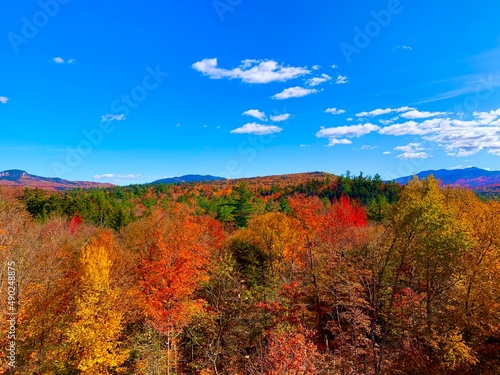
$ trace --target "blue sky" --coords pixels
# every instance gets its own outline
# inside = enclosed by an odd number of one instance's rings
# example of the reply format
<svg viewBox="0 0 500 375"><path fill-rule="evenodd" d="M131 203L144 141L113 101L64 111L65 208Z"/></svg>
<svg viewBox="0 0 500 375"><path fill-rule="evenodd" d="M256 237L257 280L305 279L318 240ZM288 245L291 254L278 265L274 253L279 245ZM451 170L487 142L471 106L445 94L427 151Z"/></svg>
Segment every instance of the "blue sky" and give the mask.
<svg viewBox="0 0 500 375"><path fill-rule="evenodd" d="M361 2L321 0L199 0L132 2L110 2L62 0L20 1L6 0L0 6L0 170L18 168L38 175L124 184L147 182L163 177L193 173L218 175L231 178L310 171L378 173L387 179L429 169L475 166L500 170L500 4L497 0L440 2L403 0Z"/></svg>

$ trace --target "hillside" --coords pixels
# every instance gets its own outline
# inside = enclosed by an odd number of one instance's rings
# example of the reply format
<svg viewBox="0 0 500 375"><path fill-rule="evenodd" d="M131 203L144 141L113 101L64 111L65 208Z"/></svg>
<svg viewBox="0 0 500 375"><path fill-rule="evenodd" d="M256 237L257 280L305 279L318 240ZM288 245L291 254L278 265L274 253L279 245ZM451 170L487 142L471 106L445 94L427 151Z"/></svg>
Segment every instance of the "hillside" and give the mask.
<svg viewBox="0 0 500 375"><path fill-rule="evenodd" d="M8 186L21 187L37 188L51 190L64 190L80 188L85 189L101 187L112 187L112 184L81 181L71 181L58 178L50 178L32 175L22 170L17 170L7 170L0 173L0 185Z"/></svg>
<svg viewBox="0 0 500 375"><path fill-rule="evenodd" d="M447 185L457 185L479 191L500 191L500 171L490 171L474 167L469 167L471 168L448 170L444 169L423 171L417 174L418 179L426 178L432 174L436 179L440 180ZM402 184L405 184L413 178L413 176L407 176L396 179L395 181Z"/></svg>
<svg viewBox="0 0 500 375"><path fill-rule="evenodd" d="M208 175L185 175L183 176L166 178L162 179L152 182L152 184L161 184L159 183L168 184L186 183L201 182L206 182L226 180L225 178L221 177L214 176Z"/></svg>

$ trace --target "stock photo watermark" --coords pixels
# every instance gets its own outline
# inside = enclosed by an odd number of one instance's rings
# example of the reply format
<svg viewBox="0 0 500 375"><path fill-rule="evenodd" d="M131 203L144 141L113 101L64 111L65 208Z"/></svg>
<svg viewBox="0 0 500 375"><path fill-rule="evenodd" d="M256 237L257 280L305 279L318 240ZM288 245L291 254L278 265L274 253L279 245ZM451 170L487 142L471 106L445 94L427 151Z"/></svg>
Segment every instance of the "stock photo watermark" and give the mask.
<svg viewBox="0 0 500 375"><path fill-rule="evenodd" d="M488 100L492 96L495 91L496 84L495 84L492 73L487 78L480 76L474 89L472 93L465 98L461 104L454 104L453 110L458 113L470 112L471 113L479 108L481 102Z"/></svg>
<svg viewBox="0 0 500 375"><path fill-rule="evenodd" d="M339 44L344 57L348 63L352 63L353 55L358 55L366 48L370 45L373 40L380 35L382 31L388 27L392 21L394 16L399 15L404 9L404 8L400 0L389 0L386 8L379 11L372 10L370 13L372 17L372 19L366 23L363 28L357 26L353 28L355 33L352 42L348 43L345 41Z"/></svg>
<svg viewBox="0 0 500 375"><path fill-rule="evenodd" d="M58 15L62 6L68 4L70 0L41 0L37 3L40 9L29 17L25 16L21 18L21 23L22 23L20 32L8 32L7 37L11 46L16 54L20 52L20 47L29 43L30 40L34 38L38 34L40 30L47 26L50 20Z"/></svg>
<svg viewBox="0 0 500 375"><path fill-rule="evenodd" d="M52 169L56 175L61 176L72 171L80 165L85 157L90 155L94 150L101 145L105 138L105 135L112 133L116 128L115 123L126 119L133 109L136 109L140 103L147 99L149 93L159 87L160 85L169 74L162 71L158 64L154 69L149 66L145 69L147 73L140 84L131 89L129 93L123 94L111 103L110 109L112 113L102 116L100 124L96 127L90 130L83 130L82 134L84 138L74 147L66 147L66 155L64 163L56 162L52 162Z"/></svg>
<svg viewBox="0 0 500 375"><path fill-rule="evenodd" d="M214 9L218 16L220 21L223 22L225 19L225 14L228 12L232 12L244 1L242 0L214 0L212 4L213 4Z"/></svg>
<svg viewBox="0 0 500 375"><path fill-rule="evenodd" d="M17 309L18 303L17 299L18 293L16 275L16 263L10 260L7 264L8 285L7 300L7 318L8 328L6 354L7 364L9 368L14 368L16 365L17 345L16 341L17 317Z"/></svg>

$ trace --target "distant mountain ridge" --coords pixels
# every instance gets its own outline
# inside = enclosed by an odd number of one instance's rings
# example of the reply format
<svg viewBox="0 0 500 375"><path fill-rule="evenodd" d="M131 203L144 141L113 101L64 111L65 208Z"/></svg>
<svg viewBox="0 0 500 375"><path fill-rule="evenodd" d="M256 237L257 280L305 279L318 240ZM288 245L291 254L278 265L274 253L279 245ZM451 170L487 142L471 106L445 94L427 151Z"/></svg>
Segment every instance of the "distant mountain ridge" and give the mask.
<svg viewBox="0 0 500 375"><path fill-rule="evenodd" d="M166 178L155 181L150 184L164 184L187 183L202 182L221 181L226 180L226 178L209 175L185 175L183 176Z"/></svg>
<svg viewBox="0 0 500 375"><path fill-rule="evenodd" d="M50 178L32 175L23 170L13 169L0 172L0 185L9 186L15 186L46 189L53 190L64 190L80 188L84 189L102 187L111 187L115 185L107 183L101 183L82 181L71 181L58 178Z"/></svg>
<svg viewBox="0 0 500 375"><path fill-rule="evenodd" d="M423 171L417 174L419 179L426 178L432 174L436 179L440 180L447 185L457 185L470 188L479 191L483 191L500 192L500 171L491 171L473 167L468 168L448 170L444 169ZM13 169L0 172L0 186L7 186L37 188L52 190L66 190L79 188L83 189L113 187L113 184L84 181L71 181L59 178L51 178L32 175L23 170ZM182 176L165 178L149 183L152 184L173 184L227 181L226 178L209 175L201 175L191 174ZM309 176L309 178L330 174L323 172L313 172L298 175L303 176ZM395 181L401 184L405 184L413 178L413 175L396 179ZM279 181L293 175L279 175L275 176L267 176L264 178L275 179ZM248 179L237 179L243 181Z"/></svg>
<svg viewBox="0 0 500 375"><path fill-rule="evenodd" d="M444 169L423 171L415 175L420 179L428 177L432 174L435 178L440 180L447 185L457 185L477 190L492 189L500 189L500 171L491 171L473 167L469 168L448 170ZM405 184L413 178L413 176L407 176L396 179L395 181L402 184Z"/></svg>

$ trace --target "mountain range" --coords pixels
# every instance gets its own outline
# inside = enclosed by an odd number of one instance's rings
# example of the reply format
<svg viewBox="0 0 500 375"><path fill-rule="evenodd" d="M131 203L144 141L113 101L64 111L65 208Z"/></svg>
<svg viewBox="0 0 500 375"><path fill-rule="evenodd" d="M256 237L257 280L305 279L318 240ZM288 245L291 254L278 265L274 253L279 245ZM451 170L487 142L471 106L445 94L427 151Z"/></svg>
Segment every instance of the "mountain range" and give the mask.
<svg viewBox="0 0 500 375"><path fill-rule="evenodd" d="M225 178L208 175L185 175L185 176L165 178L152 182L152 184L156 184L185 183L202 182L206 182L226 180Z"/></svg>
<svg viewBox="0 0 500 375"><path fill-rule="evenodd" d="M80 188L84 189L102 187L109 187L113 186L112 184L81 181L71 181L58 178L50 178L32 175L22 170L7 170L0 173L0 185L8 185L6 186L37 188L52 190L64 190Z"/></svg>
<svg viewBox="0 0 500 375"><path fill-rule="evenodd" d="M468 167L470 168L447 170L445 169L424 171L415 175L420 179L428 177L432 174L435 178L441 180L443 184L450 185L457 185L470 188L475 190L494 189L500 189L500 171L491 171L473 167ZM408 176L396 179L397 183L405 184L414 177L412 176Z"/></svg>
<svg viewBox="0 0 500 375"><path fill-rule="evenodd" d="M468 168L448 170L445 169L424 171L417 174L420 179L427 177L432 174L435 178L441 180L444 184L457 185L480 191L493 191L500 192L500 171L491 171L473 167ZM7 170L0 173L0 185L15 186L56 190L65 190L79 188L84 189L102 187L110 187L115 185L107 183L102 183L83 181L71 181L58 178L50 178L32 175L22 170ZM173 177L157 180L150 184L156 184L187 183L221 181L226 178L208 175L184 175L186 176ZM407 176L396 179L395 181L402 184L406 184L414 176Z"/></svg>

